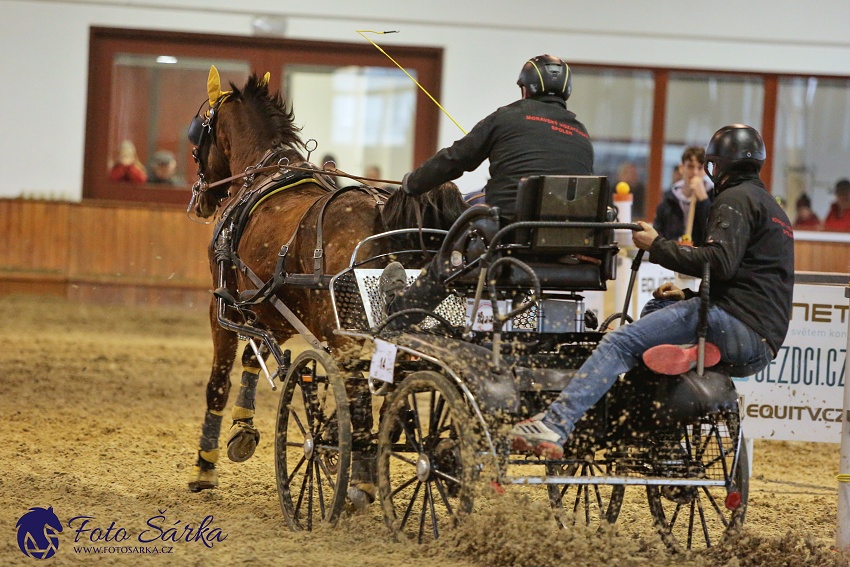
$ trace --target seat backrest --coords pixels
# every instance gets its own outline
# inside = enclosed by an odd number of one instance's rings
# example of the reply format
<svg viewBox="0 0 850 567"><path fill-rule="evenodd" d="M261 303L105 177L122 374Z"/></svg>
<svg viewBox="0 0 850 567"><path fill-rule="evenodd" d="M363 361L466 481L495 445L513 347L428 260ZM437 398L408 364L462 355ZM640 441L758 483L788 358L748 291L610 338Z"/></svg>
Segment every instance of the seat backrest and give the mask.
<svg viewBox="0 0 850 567"><path fill-rule="evenodd" d="M606 222L611 197L606 177L590 176L532 176L521 179L517 191L516 221L551 221ZM520 229L511 240L518 243L529 243L529 252L552 254L574 252L578 248L598 248L613 243L613 230L571 228Z"/></svg>

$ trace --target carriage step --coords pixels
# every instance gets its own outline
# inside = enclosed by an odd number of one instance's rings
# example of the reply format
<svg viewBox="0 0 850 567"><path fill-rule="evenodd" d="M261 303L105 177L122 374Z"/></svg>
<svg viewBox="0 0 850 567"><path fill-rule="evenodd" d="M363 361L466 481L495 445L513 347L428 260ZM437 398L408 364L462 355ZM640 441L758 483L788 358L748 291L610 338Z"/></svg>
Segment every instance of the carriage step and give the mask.
<svg viewBox="0 0 850 567"><path fill-rule="evenodd" d="M634 485L689 486L725 486L728 481L721 479L691 478L645 477L603 476L556 476L548 475L538 477L534 476L524 477L509 477L503 482L511 484L542 485L566 485L570 484L577 485Z"/></svg>

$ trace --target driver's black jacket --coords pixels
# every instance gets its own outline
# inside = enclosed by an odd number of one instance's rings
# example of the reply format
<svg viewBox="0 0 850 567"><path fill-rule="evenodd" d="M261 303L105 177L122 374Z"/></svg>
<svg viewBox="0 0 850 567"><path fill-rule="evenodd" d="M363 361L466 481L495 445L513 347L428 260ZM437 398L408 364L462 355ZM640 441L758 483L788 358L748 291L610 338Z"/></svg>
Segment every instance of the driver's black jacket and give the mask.
<svg viewBox="0 0 850 567"><path fill-rule="evenodd" d="M756 173L738 174L718 188L719 194L712 204L709 215L706 242L700 247L681 246L660 236L654 240L649 251L651 261L672 270L701 278L705 262L710 262L710 297L713 304L719 306L755 331L767 341L775 354L786 337L791 313L794 276L794 251L793 234L788 217L769 193Z"/></svg>
<svg viewBox="0 0 850 567"><path fill-rule="evenodd" d="M489 206L499 206L501 216L513 219L515 212L516 189L520 178L535 175L592 175L594 154L586 128L566 106L565 101L556 96L546 96L537 98L520 100L500 108L480 121L468 134L447 148L442 149L405 177L406 191L411 194L418 195L461 176L466 171L473 171L488 157L490 178L485 186L485 201Z"/></svg>

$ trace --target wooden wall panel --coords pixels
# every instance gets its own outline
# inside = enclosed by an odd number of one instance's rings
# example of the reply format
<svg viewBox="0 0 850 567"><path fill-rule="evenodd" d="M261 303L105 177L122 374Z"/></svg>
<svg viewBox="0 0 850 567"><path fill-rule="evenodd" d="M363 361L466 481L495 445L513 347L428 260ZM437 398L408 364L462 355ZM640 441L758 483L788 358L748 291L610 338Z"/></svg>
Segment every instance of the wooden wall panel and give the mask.
<svg viewBox="0 0 850 567"><path fill-rule="evenodd" d="M206 309L213 285L207 255L212 226L191 222L181 208L162 206L142 206L96 202L74 203L12 199L0 199L0 223L4 244L0 249L0 294L24 292L56 294L80 300L107 303L171 305ZM795 242L795 266L798 271L850 273L850 243L806 241Z"/></svg>
<svg viewBox="0 0 850 567"><path fill-rule="evenodd" d="M60 277L65 273L68 232L68 217L70 204L44 201L0 200L0 228L3 244L0 248L0 272L6 273L10 272L20 274L38 273Z"/></svg>
<svg viewBox="0 0 850 567"><path fill-rule="evenodd" d="M800 271L808 271L850 274L850 243L844 242L827 242L795 240L795 270Z"/></svg>
<svg viewBox="0 0 850 567"><path fill-rule="evenodd" d="M124 205L104 203L70 203L13 199L0 200L0 228L8 245L0 247L0 293L32 292L57 294L76 299L106 303L177 305L206 308L212 286L207 253L213 227L191 222L179 208Z"/></svg>

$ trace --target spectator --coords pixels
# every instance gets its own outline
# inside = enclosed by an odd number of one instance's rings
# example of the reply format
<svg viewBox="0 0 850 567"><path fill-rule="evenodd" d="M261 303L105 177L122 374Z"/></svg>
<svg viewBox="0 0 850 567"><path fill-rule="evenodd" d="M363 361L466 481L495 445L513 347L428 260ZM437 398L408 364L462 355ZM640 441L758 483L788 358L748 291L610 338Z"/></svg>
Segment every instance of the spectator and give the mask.
<svg viewBox="0 0 850 567"><path fill-rule="evenodd" d="M796 215L793 229L798 230L822 230L821 221L811 209L811 201L807 194L803 193L796 202Z"/></svg>
<svg viewBox="0 0 850 567"><path fill-rule="evenodd" d="M846 179L841 179L836 183L835 190L836 199L831 206L828 214L824 222L823 229L827 231L831 231L850 232L850 180Z"/></svg>
<svg viewBox="0 0 850 567"><path fill-rule="evenodd" d="M144 167L137 157L136 149L133 143L129 140L124 140L121 144L119 150L118 161L111 168L109 174L109 180L134 183L145 183L147 180L147 175Z"/></svg>
<svg viewBox="0 0 850 567"><path fill-rule="evenodd" d="M671 174L671 186L673 185L682 179L682 174L680 170L680 164L675 164L672 169Z"/></svg>
<svg viewBox="0 0 850 567"><path fill-rule="evenodd" d="M172 152L165 150L159 150L153 154L150 163L150 175L148 178L148 183L159 184L182 185L182 181L175 176L177 165L176 158Z"/></svg>
<svg viewBox="0 0 850 567"><path fill-rule="evenodd" d="M670 189L665 192L657 208L653 226L660 235L669 240L679 241L688 231L688 223L692 198L696 200L692 227L690 233L690 243L700 246L704 243L711 200L708 196L708 191L713 186L710 180L705 178L703 167L705 159L705 151L702 147L690 146L684 150L679 168L682 179L674 183Z"/></svg>

